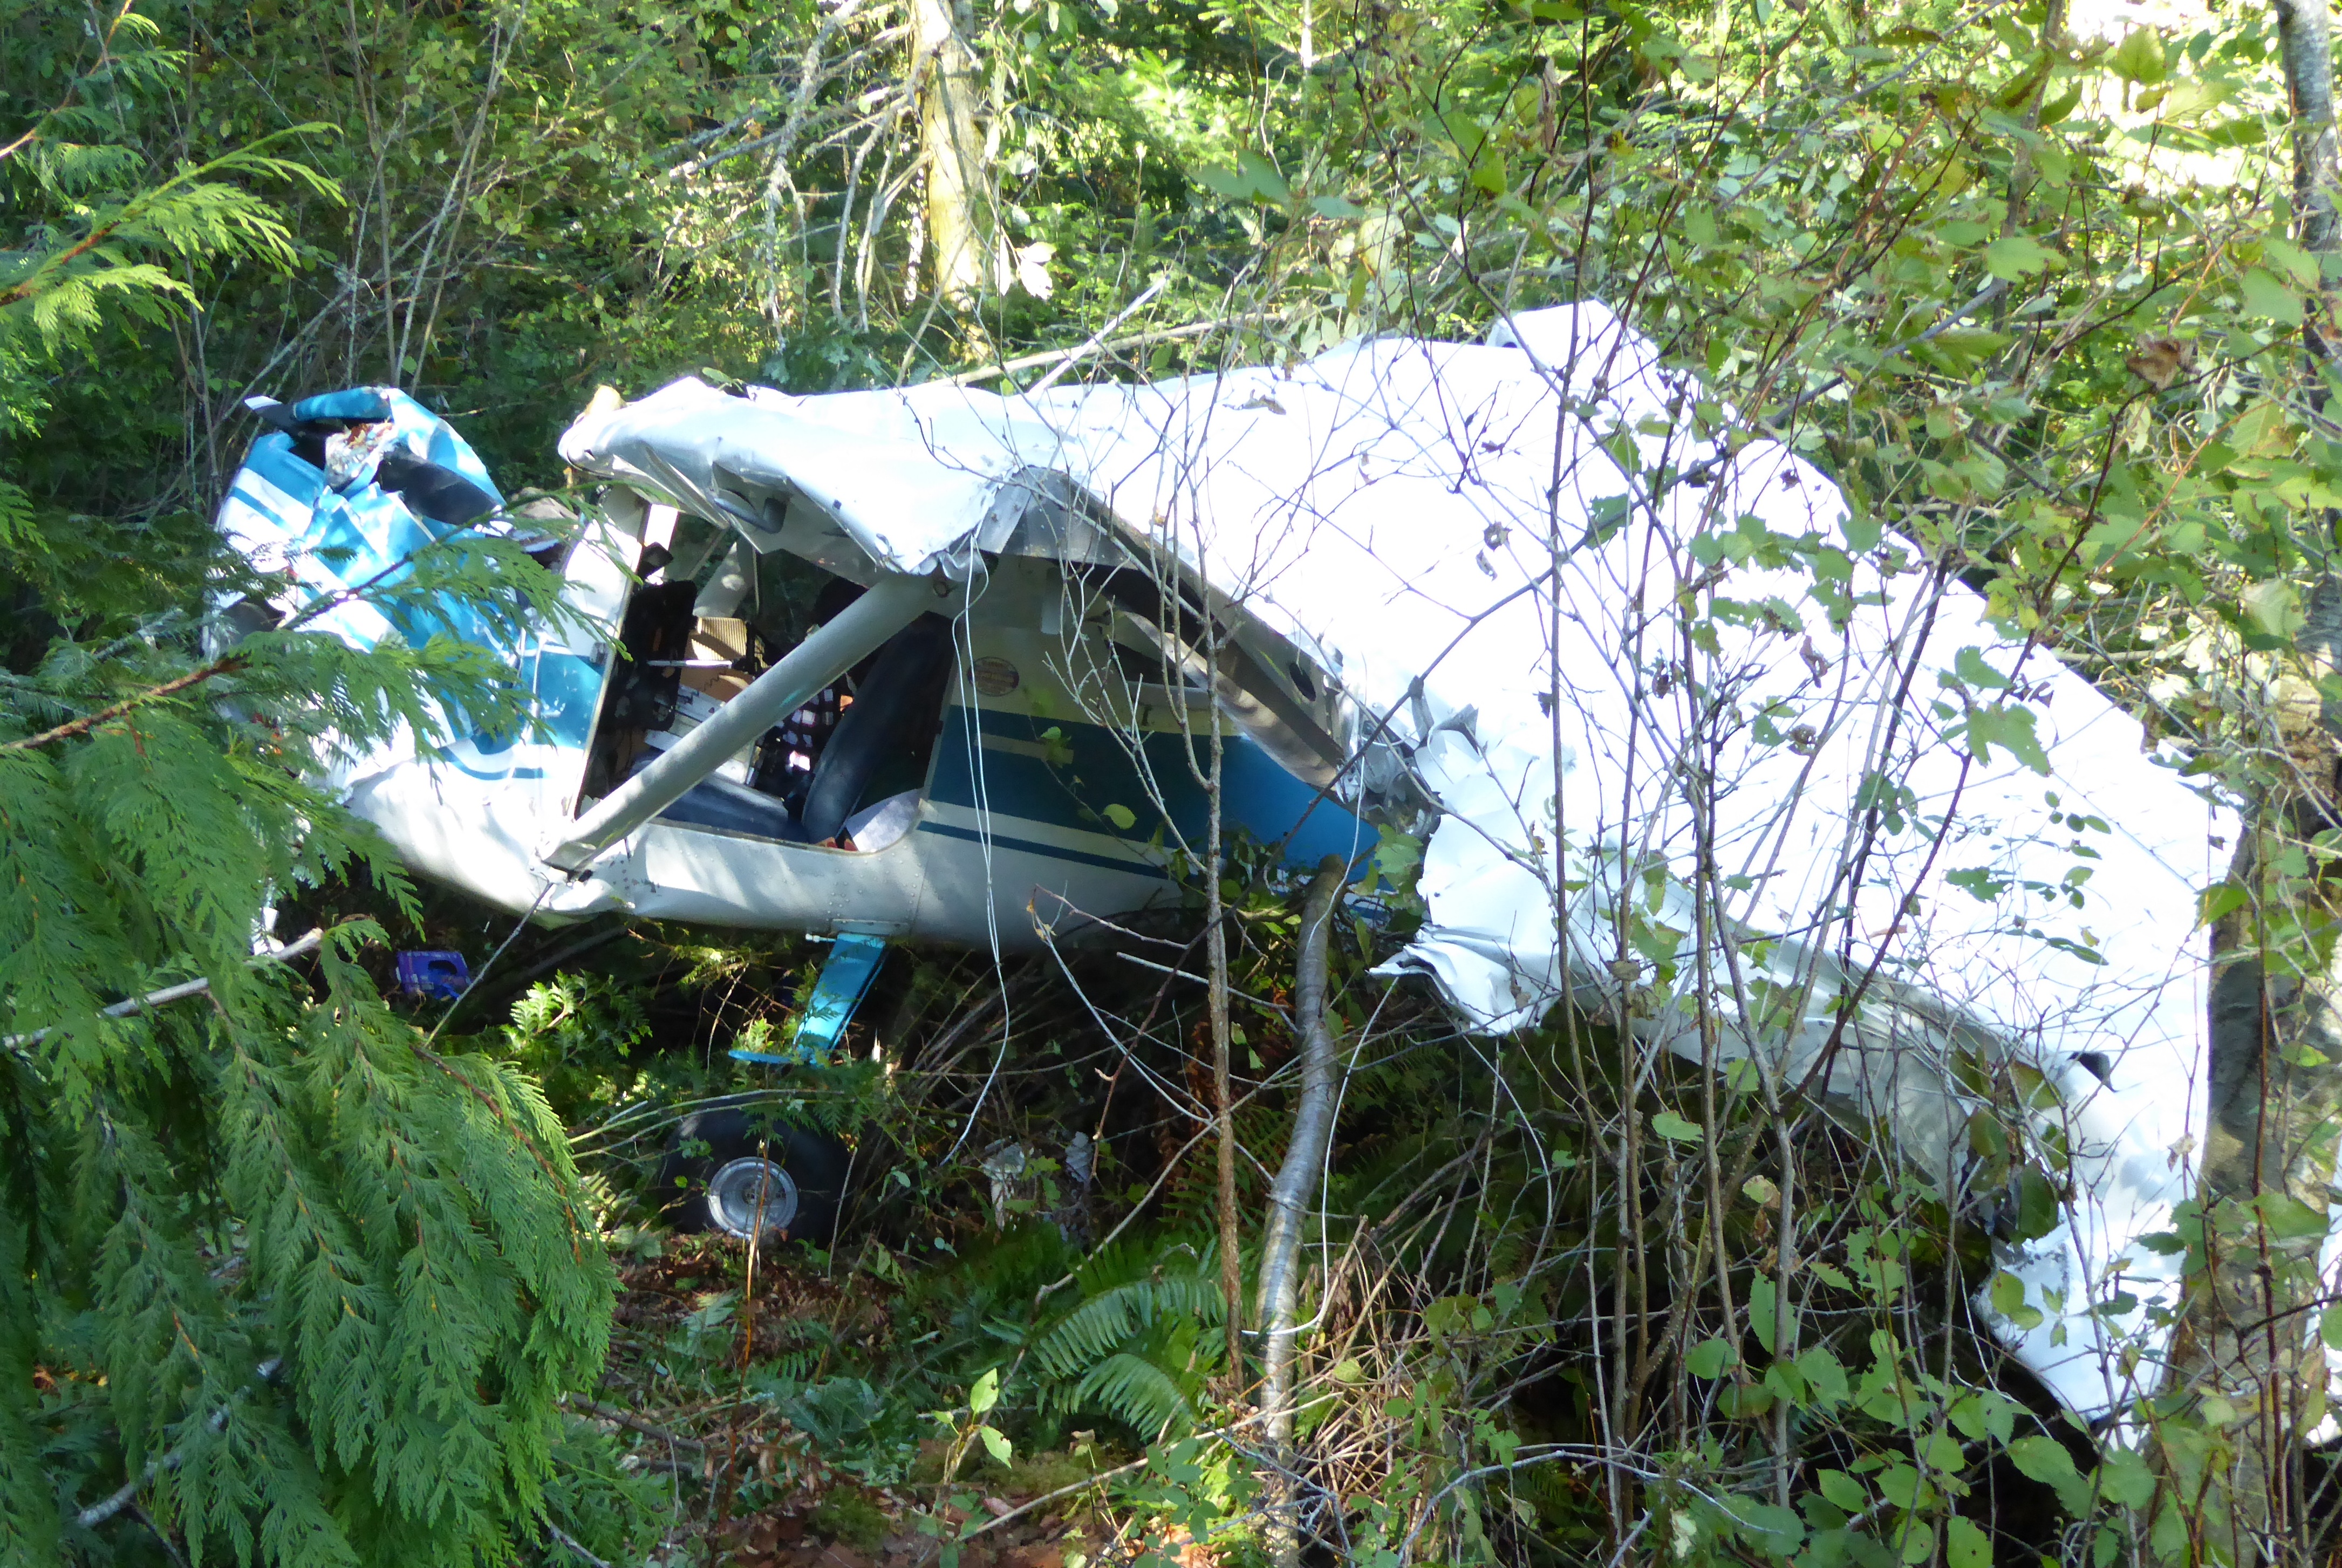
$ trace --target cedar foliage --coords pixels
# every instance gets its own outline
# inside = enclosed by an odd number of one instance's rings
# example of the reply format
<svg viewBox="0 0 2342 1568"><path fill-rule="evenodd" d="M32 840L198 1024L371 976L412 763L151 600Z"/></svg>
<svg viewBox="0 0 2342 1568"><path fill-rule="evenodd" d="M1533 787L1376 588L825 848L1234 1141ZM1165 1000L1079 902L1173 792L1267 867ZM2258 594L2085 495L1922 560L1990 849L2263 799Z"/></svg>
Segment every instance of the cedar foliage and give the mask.
<svg viewBox="0 0 2342 1568"><path fill-rule="evenodd" d="M532 1080L491 1057L437 1052L375 993L355 956L382 929L361 922L329 932L315 978L250 960L254 917L275 891L363 870L405 900L403 878L328 796L307 784L336 744L406 728L429 737L447 713L511 714L483 653L445 639L362 654L295 625L245 639L231 657L205 662L189 637L62 639L36 673L8 686L0 747L0 850L15 884L0 907L0 994L6 997L9 1180L0 1239L11 1260L0 1486L15 1551L100 1544L69 1517L131 1479L154 1525L247 1562L292 1563L496 1561L544 1508L563 1390L591 1384L606 1350L612 1278L562 1130ZM542 574L511 545L481 539L421 567L383 600L456 592L489 611L549 605ZM208 998L116 1019L101 1011L117 997L200 975Z"/></svg>
<svg viewBox="0 0 2342 1568"><path fill-rule="evenodd" d="M0 485L0 570L18 589L17 646L41 645L0 687L0 1562L101 1561L157 1537L208 1560L282 1564L505 1562L552 1506L561 1392L592 1383L606 1350L613 1278L561 1128L532 1081L500 1060L432 1046L376 993L357 955L386 933L366 921L329 931L312 966L254 962L255 919L281 891L358 873L411 914L414 895L365 830L315 785L338 748L405 732L426 744L454 714L509 725L521 711L495 660L447 636L364 653L302 629L325 604L214 656L213 614L253 584L168 520L38 518L21 488ZM101 140L118 98L166 84L180 63L126 10L51 112L12 145L0 175L53 206L26 249L0 259L0 414L21 433L36 428L60 380L90 375L122 326L165 323L220 268L289 265L295 242L249 180L316 185L300 167L252 151L170 171ZM459 599L492 619L555 612L554 582L508 541L459 533L369 594L388 611ZM199 998L114 1018L107 1004L195 977L210 983ZM563 1480L560 1511L575 1519L575 1480Z"/></svg>

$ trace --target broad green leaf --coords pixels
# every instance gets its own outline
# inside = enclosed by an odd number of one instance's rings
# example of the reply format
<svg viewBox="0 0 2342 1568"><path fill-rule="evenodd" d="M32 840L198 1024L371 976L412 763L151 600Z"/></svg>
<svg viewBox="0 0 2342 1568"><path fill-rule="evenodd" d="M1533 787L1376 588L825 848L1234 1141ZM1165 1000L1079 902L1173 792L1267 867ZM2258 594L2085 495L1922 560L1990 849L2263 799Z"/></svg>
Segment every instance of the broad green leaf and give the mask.
<svg viewBox="0 0 2342 1568"><path fill-rule="evenodd" d="M2310 253L2282 236L2272 235L2262 239L2262 249L2265 258L2283 268L2296 285L2304 289L2315 288L2318 283L2319 272L2317 261Z"/></svg>
<svg viewBox="0 0 2342 1568"><path fill-rule="evenodd" d="M2260 1193L2254 1200L2270 1238L2280 1243L2296 1243L2324 1239L2329 1228L2328 1213L2277 1190Z"/></svg>
<svg viewBox="0 0 2342 1568"><path fill-rule="evenodd" d="M1385 881L1395 886L1402 886L1421 864L1423 844L1421 840L1386 826L1381 827L1373 859L1376 873Z"/></svg>
<svg viewBox="0 0 2342 1568"><path fill-rule="evenodd" d="M977 1428L977 1434L990 1456L997 1463L1005 1464L1010 1462L1013 1448L1006 1436L987 1423Z"/></svg>
<svg viewBox="0 0 2342 1568"><path fill-rule="evenodd" d="M1240 154L1235 169L1207 166L1195 170L1196 182L1223 195L1240 201L1266 201L1282 205L1290 199L1289 186L1270 164L1257 154L1248 151Z"/></svg>
<svg viewBox="0 0 2342 1568"><path fill-rule="evenodd" d="M1858 1513L1869 1506L1871 1495L1861 1482L1842 1470L1822 1469L1817 1478L1820 1491L1828 1501L1850 1514Z"/></svg>
<svg viewBox="0 0 2342 1568"><path fill-rule="evenodd" d="M1974 690L2002 690L2010 687L2010 680L1988 664L1977 648L1965 647L1958 652L1954 663L1953 673L1961 683Z"/></svg>
<svg viewBox="0 0 2342 1568"><path fill-rule="evenodd" d="M2013 1241L2029 1241L2047 1234L2057 1225L2061 1213L2057 1187L2035 1164L2027 1164L2017 1168L2013 1184L2016 1190Z"/></svg>
<svg viewBox="0 0 2342 1568"><path fill-rule="evenodd" d="M2249 890L2237 883L2224 882L2204 889L2198 895L2197 924L2209 926L2246 904L2249 897Z"/></svg>
<svg viewBox="0 0 2342 1568"><path fill-rule="evenodd" d="M2097 1489L2103 1496L2122 1506L2135 1508L2144 1506L2153 1496L2157 1483L2155 1473L2140 1453L2113 1447L2107 1452L2097 1472Z"/></svg>
<svg viewBox="0 0 2342 1568"><path fill-rule="evenodd" d="M2158 1562L2167 1563L2177 1562L2191 1542L2195 1527L2194 1521L2201 1516L2183 1507L2177 1498L2167 1498L2163 1505L2157 1510L2149 1533L2149 1545Z"/></svg>
<svg viewBox="0 0 2342 1568"><path fill-rule="evenodd" d="M2058 253L2023 235L2010 235L1995 241L1984 249L1983 258L1987 270L1995 277L2013 282L2054 266L2062 266L2063 259Z"/></svg>
<svg viewBox="0 0 2342 1568"><path fill-rule="evenodd" d="M1964 731L1967 744L1980 764L1989 765L1995 747L2007 752L2033 771L2045 775L2050 772L2049 762L2036 733L2034 710L2017 703L1972 708L1967 719Z"/></svg>
<svg viewBox="0 0 2342 1568"><path fill-rule="evenodd" d="M1712 1380L1723 1374L1735 1359L1731 1346L1720 1337L1711 1337L1692 1348L1686 1355L1685 1366L1693 1375Z"/></svg>
<svg viewBox="0 0 2342 1568"><path fill-rule="evenodd" d="M2054 1487L2068 1509L2077 1512L2087 1505L2088 1485L2077 1470L2069 1452L2053 1437L2031 1435L2011 1441L2007 1450L2014 1465L2026 1476Z"/></svg>
<svg viewBox="0 0 2342 1568"><path fill-rule="evenodd" d="M1804 1522L1790 1509L1735 1498L1735 1511L1744 1524L1744 1533L1753 1537L1752 1543L1784 1558L1795 1553L1805 1538Z"/></svg>
<svg viewBox="0 0 2342 1568"><path fill-rule="evenodd" d="M1492 141L1473 168L1470 179L1476 187L1491 195L1500 195L1509 188L1509 175L1500 150Z"/></svg>
<svg viewBox="0 0 2342 1568"><path fill-rule="evenodd" d="M2304 318L2300 294L2261 268L2252 268L2244 275L2240 285L2243 307L2247 314L2266 318L2285 325L2299 325Z"/></svg>
<svg viewBox="0 0 2342 1568"><path fill-rule="evenodd" d="M1651 1128L1661 1136L1675 1141L1695 1143L1702 1141L1704 1134L1701 1127L1672 1111L1661 1111L1651 1118Z"/></svg>
<svg viewBox="0 0 2342 1568"><path fill-rule="evenodd" d="M1907 1463L1897 1461L1885 1465L1874 1475L1873 1483L1887 1501L1897 1508L1911 1510L1924 1506L1932 1498L1932 1490L1927 1486L1918 1471Z"/></svg>
<svg viewBox="0 0 2342 1568"><path fill-rule="evenodd" d="M2039 1325L2044 1319L2040 1310L2028 1304L2025 1283L2014 1273L2004 1271L1995 1273L1990 1284L1989 1298L1992 1311L2022 1330L2029 1330Z"/></svg>
<svg viewBox="0 0 2342 1568"><path fill-rule="evenodd" d="M1939 335L1929 346L1945 368L1963 375L1972 375L1977 367L2007 346L2012 340L2009 335L1975 327L1957 327Z"/></svg>
<svg viewBox="0 0 2342 1568"><path fill-rule="evenodd" d="M2291 451L2297 434L2281 401L2264 397L2251 402L2237 416L2226 434L2226 443L2246 457L2280 455Z"/></svg>
<svg viewBox="0 0 2342 1568"><path fill-rule="evenodd" d="M1812 1402L1826 1409L1842 1403L1849 1396L1850 1385L1847 1373L1827 1344L1817 1344L1803 1352L1797 1359L1797 1365L1809 1390Z"/></svg>
<svg viewBox="0 0 2342 1568"><path fill-rule="evenodd" d="M1975 1442L1990 1437L2005 1443L2013 1433L2017 1406L2005 1395L1993 1390L1971 1390L1951 1403L1947 1410L1947 1418L1963 1435Z"/></svg>
<svg viewBox="0 0 2342 1568"><path fill-rule="evenodd" d="M1246 152L1239 155L1238 173L1248 183L1250 193L1260 198L1281 204L1290 200L1289 185L1266 160L1256 153Z"/></svg>
<svg viewBox="0 0 2342 1568"><path fill-rule="evenodd" d="M2042 1435L2029 1435L2013 1440L2007 1447L2012 1462L2022 1473L2034 1480L2056 1484L2078 1475L2071 1457L2063 1445L2052 1438Z"/></svg>
<svg viewBox="0 0 2342 1568"><path fill-rule="evenodd" d="M2142 85L2151 85L2164 81L2168 69L2161 35L2155 27L2140 25L2132 28L2107 59L2107 66L2123 79Z"/></svg>
<svg viewBox="0 0 2342 1568"><path fill-rule="evenodd" d="M1769 1353L1777 1343L1777 1286L1771 1277L1760 1276L1752 1283L1748 1304L1749 1328L1757 1345Z"/></svg>
<svg viewBox="0 0 2342 1568"><path fill-rule="evenodd" d="M996 1406L998 1399L999 1383L999 1370L996 1368L986 1371L978 1377L970 1391L970 1410L973 1414L981 1416Z"/></svg>
<svg viewBox="0 0 2342 1568"><path fill-rule="evenodd" d="M1955 1516L1947 1521L1945 1561L1947 1568L1990 1568L1993 1559L1990 1538L1977 1523L1966 1516Z"/></svg>
<svg viewBox="0 0 2342 1568"><path fill-rule="evenodd" d="M2298 591L2292 583L2281 578L2268 578L2251 585L2242 594L2242 606L2248 619L2270 637L2290 640L2307 624Z"/></svg>
<svg viewBox="0 0 2342 1568"><path fill-rule="evenodd" d="M1109 823L1118 830L1126 832L1136 826L1136 815L1130 807L1118 804L1107 804L1102 810L1102 814Z"/></svg>
<svg viewBox="0 0 2342 1568"><path fill-rule="evenodd" d="M1250 185L1236 170L1212 166L1201 166L1193 171L1193 177L1206 188L1230 198L1239 200L1246 199L1251 194Z"/></svg>

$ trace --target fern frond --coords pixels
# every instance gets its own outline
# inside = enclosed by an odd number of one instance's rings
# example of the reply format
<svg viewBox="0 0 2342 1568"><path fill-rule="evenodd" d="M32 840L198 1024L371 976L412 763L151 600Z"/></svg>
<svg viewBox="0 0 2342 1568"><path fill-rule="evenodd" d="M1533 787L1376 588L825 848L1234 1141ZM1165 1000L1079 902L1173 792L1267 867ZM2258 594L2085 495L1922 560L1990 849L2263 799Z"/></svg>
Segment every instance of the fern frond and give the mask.
<svg viewBox="0 0 2342 1568"><path fill-rule="evenodd" d="M1179 1432L1193 1424L1194 1409L1176 1375L1135 1353L1117 1353L1095 1366L1073 1391L1075 1406L1097 1408L1126 1424L1144 1438L1150 1439L1167 1427Z"/></svg>
<svg viewBox="0 0 2342 1568"><path fill-rule="evenodd" d="M1056 1376L1071 1376L1133 1334L1169 1317L1217 1323L1226 1314L1218 1281L1216 1245L1177 1244L1152 1251L1136 1242L1126 1242L1094 1253L1075 1274L1081 1294L1077 1303L1045 1324L1035 1342L1035 1357Z"/></svg>

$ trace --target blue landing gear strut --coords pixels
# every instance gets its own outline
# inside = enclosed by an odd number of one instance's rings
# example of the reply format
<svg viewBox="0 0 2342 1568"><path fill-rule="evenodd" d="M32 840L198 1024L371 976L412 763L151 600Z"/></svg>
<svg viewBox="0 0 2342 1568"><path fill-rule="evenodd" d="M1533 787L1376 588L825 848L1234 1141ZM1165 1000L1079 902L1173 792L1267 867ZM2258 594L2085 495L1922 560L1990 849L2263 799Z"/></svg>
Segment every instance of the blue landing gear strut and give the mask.
<svg viewBox="0 0 2342 1568"><path fill-rule="evenodd" d="M856 934L837 935L788 1045L781 1052L761 1052L735 1047L728 1053L734 1059L772 1065L800 1065L824 1062L834 1049L866 995L885 955L886 944L883 938Z"/></svg>

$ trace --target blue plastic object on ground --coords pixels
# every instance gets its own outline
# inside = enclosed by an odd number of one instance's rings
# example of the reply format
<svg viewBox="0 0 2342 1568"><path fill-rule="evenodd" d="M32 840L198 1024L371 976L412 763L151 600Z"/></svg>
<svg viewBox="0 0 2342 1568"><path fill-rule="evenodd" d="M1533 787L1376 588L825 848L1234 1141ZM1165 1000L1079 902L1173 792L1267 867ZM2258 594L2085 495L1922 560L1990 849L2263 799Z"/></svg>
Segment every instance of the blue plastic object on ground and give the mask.
<svg viewBox="0 0 2342 1568"><path fill-rule="evenodd" d="M735 1046L728 1054L735 1059L768 1064L789 1065L818 1063L832 1051L864 998L885 956L886 944L883 938L848 934L836 938L786 1051L779 1053L753 1051Z"/></svg>
<svg viewBox="0 0 2342 1568"><path fill-rule="evenodd" d="M403 951L396 954L396 976L401 991L413 998L450 1001L462 994L470 984L467 964L462 954L455 951Z"/></svg>

